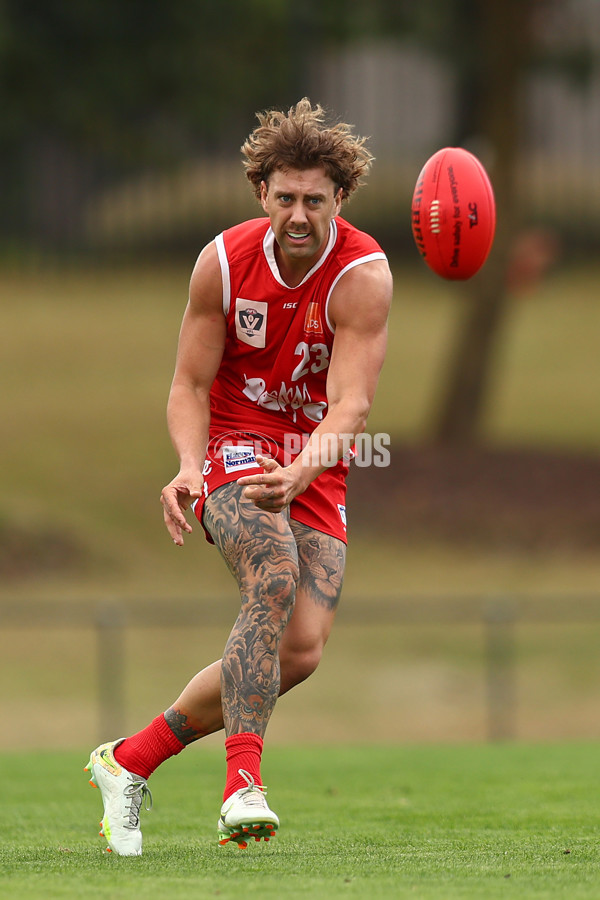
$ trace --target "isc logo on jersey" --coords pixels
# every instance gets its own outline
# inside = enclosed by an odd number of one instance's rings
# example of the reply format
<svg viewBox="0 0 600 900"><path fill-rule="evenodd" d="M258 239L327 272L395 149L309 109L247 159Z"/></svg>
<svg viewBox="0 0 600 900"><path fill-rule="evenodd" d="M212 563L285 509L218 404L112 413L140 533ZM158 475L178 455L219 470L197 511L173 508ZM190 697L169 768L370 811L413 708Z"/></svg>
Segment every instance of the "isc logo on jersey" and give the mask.
<svg viewBox="0 0 600 900"><path fill-rule="evenodd" d="M236 298L235 318L237 339L249 345L258 348L264 348L266 344L267 312L268 304L263 301L248 300L241 298Z"/></svg>

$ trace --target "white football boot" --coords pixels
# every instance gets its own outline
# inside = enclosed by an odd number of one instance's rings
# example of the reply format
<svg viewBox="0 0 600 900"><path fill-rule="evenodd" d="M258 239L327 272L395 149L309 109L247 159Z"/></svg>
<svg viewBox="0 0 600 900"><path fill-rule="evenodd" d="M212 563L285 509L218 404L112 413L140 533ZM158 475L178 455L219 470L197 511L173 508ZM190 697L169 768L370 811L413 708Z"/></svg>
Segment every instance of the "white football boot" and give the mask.
<svg viewBox="0 0 600 900"><path fill-rule="evenodd" d="M266 787L256 785L251 775L246 771L240 768L239 773L247 783L247 787L239 789L226 799L222 806L220 818L218 824L219 843L224 845L231 841L237 844L239 848L244 849L248 846L247 840L254 838L258 843L261 839L268 841L274 837L279 826L279 820L277 816L268 806L266 799Z"/></svg>
<svg viewBox="0 0 600 900"><path fill-rule="evenodd" d="M114 750L125 738L101 745L92 752L88 763L84 770L92 773L89 784L100 789L104 808L104 814L101 823L100 835L105 837L108 843L108 850L122 856L142 856L142 837L139 818L142 801L146 800L145 808L148 812L152 807L152 796L145 779L130 772L118 764L114 756Z"/></svg>

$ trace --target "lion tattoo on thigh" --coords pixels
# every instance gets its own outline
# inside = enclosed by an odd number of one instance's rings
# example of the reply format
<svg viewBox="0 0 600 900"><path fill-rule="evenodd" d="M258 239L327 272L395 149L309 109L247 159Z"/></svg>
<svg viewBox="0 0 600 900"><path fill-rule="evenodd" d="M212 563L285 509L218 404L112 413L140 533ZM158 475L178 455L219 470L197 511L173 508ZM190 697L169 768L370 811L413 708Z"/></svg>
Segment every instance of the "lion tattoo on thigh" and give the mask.
<svg viewBox="0 0 600 900"><path fill-rule="evenodd" d="M341 591L344 572L346 547L343 542L338 539L315 530L296 522L292 522L292 528L297 542L300 571L300 585L310 592L317 604L333 609L337 606Z"/></svg>

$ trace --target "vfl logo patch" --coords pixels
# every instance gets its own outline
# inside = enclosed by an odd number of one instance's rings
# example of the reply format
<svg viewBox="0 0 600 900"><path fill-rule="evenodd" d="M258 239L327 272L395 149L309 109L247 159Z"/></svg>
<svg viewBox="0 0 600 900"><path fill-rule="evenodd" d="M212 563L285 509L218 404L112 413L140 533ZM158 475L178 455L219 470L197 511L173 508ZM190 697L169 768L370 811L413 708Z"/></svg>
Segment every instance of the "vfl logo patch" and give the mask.
<svg viewBox="0 0 600 900"><path fill-rule="evenodd" d="M257 348L264 348L266 341L267 313L268 304L263 301L256 301L236 298L235 318L236 328L236 334L239 340Z"/></svg>
<svg viewBox="0 0 600 900"><path fill-rule="evenodd" d="M256 468L258 465L256 461L255 451L253 447L235 446L224 446L222 449L222 458L225 472L228 473L249 468Z"/></svg>
<svg viewBox="0 0 600 900"><path fill-rule="evenodd" d="M345 530L347 524L346 513L346 509L345 505L337 504L338 509L340 517Z"/></svg>

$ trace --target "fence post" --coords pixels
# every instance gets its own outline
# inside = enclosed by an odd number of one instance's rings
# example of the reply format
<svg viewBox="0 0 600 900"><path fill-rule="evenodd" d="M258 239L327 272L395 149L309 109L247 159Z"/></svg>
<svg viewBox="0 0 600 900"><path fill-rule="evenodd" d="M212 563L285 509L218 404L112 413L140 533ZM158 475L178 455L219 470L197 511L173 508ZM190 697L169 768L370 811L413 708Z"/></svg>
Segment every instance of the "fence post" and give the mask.
<svg viewBox="0 0 600 900"><path fill-rule="evenodd" d="M104 602L97 608L96 623L96 649L98 722L100 743L124 736L126 724L125 705L125 680L126 676L125 653L125 636L126 618L122 608L117 602Z"/></svg>
<svg viewBox="0 0 600 900"><path fill-rule="evenodd" d="M504 598L497 598L487 602L483 609L483 618L485 629L485 653L488 732L488 740L494 742L510 740L516 736L515 721L516 704L515 653L515 607L513 602Z"/></svg>

